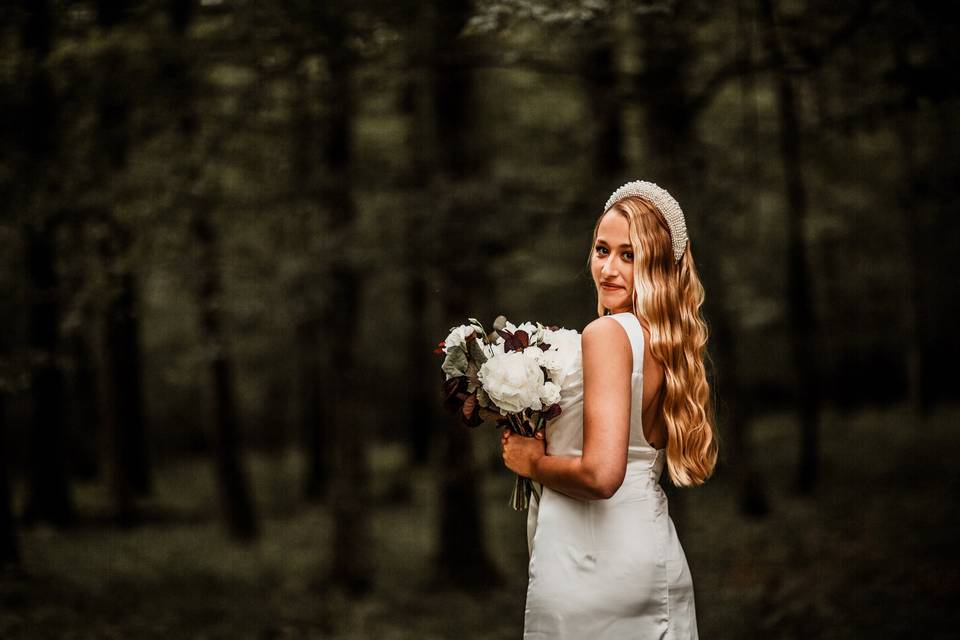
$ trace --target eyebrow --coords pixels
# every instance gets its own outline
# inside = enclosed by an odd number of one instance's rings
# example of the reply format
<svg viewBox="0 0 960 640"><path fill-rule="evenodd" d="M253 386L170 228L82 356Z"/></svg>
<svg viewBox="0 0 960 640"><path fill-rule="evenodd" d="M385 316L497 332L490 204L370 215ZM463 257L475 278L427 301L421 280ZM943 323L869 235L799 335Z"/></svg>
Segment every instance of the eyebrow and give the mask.
<svg viewBox="0 0 960 640"><path fill-rule="evenodd" d="M629 244L622 244L618 247L621 249L631 249L633 245ZM609 245L607 241L602 238L598 238L597 241L604 244Z"/></svg>

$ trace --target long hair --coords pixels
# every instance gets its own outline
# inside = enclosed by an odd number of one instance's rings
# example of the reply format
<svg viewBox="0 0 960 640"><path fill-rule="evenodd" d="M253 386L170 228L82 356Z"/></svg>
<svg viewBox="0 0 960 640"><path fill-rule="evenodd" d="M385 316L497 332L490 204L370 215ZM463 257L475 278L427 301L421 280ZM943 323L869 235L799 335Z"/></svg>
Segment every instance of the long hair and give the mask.
<svg viewBox="0 0 960 640"><path fill-rule="evenodd" d="M619 213L628 219L630 241L634 250L633 271L633 312L649 329L651 354L664 367L665 377L663 408L668 438L666 453L669 476L676 486L702 485L714 470L718 452L710 394L704 363L708 330L700 311L705 296L688 242L679 262L675 261L669 228L661 212L651 202L633 195L620 200L601 215L594 228L591 255L596 242L600 221L609 210ZM600 304L598 291L598 316L605 315L609 311Z"/></svg>

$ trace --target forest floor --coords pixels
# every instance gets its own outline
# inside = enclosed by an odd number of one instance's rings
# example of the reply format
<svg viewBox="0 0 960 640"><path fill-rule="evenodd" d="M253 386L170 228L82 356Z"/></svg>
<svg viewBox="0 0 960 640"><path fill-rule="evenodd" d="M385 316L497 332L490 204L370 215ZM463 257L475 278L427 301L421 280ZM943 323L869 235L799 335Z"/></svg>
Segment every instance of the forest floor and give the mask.
<svg viewBox="0 0 960 640"><path fill-rule="evenodd" d="M324 507L306 507L298 497L301 461L294 455L251 455L248 461L260 514L261 537L250 546L229 542L218 523L212 463L199 458L157 468L155 497L140 504L150 523L137 528L117 529L107 523L107 497L101 484L79 484L73 493L82 522L66 532L40 526L21 531L24 573L0 576L0 638L164 638L507 639L521 636L526 576L525 514L514 513L506 504L512 484L511 475L497 466L495 434L477 431L478 457L484 461L482 491L488 552L502 575L500 583L478 592L452 590L433 579L438 517L435 475L427 470L405 473L403 448L384 445L373 450L372 560L375 570L373 593L359 600L322 585L330 557L332 525ZM741 516L733 474L722 472L703 488L681 492L671 505L695 581L700 634L705 640L746 639L955 638L960 628L960 572L957 547L960 530L960 408L948 408L918 422L900 408L823 416L822 478L814 497L799 497L793 490L797 438L795 420L785 415L763 417L753 425L753 443L772 511L760 520Z"/></svg>

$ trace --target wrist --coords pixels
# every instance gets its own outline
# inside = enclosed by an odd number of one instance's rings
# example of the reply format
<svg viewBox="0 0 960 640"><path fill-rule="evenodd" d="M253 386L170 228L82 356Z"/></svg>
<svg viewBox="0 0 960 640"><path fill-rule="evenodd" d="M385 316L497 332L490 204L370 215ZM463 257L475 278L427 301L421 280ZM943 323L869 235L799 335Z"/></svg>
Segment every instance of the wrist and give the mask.
<svg viewBox="0 0 960 640"><path fill-rule="evenodd" d="M532 459L530 463L530 473L529 477L531 480L535 480L539 482L539 478L540 464L545 454L541 454Z"/></svg>

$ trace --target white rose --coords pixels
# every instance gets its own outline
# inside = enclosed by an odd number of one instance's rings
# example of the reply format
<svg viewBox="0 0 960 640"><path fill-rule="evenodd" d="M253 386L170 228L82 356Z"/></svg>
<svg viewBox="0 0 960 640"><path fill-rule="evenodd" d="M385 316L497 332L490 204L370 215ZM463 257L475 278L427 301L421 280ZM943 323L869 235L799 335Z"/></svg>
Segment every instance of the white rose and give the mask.
<svg viewBox="0 0 960 640"><path fill-rule="evenodd" d="M551 330L547 329L543 339L550 346L540 359L541 364L546 370L551 381L562 387L567 376L581 365L581 336L577 331L566 329Z"/></svg>
<svg viewBox="0 0 960 640"><path fill-rule="evenodd" d="M535 355L522 352L508 352L496 356L488 360L481 368L478 375L485 391L497 406L501 409L501 413L517 413L529 408L536 410L541 410L540 392L544 384L543 373Z"/></svg>
<svg viewBox="0 0 960 640"><path fill-rule="evenodd" d="M541 403L545 409L559 402L561 397L560 386L548 380L541 389L540 394Z"/></svg>
<svg viewBox="0 0 960 640"><path fill-rule="evenodd" d="M463 325L451 328L450 333L444 341L444 352L449 353L450 349L456 347L466 350L466 338L475 332L475 327L468 325Z"/></svg>

